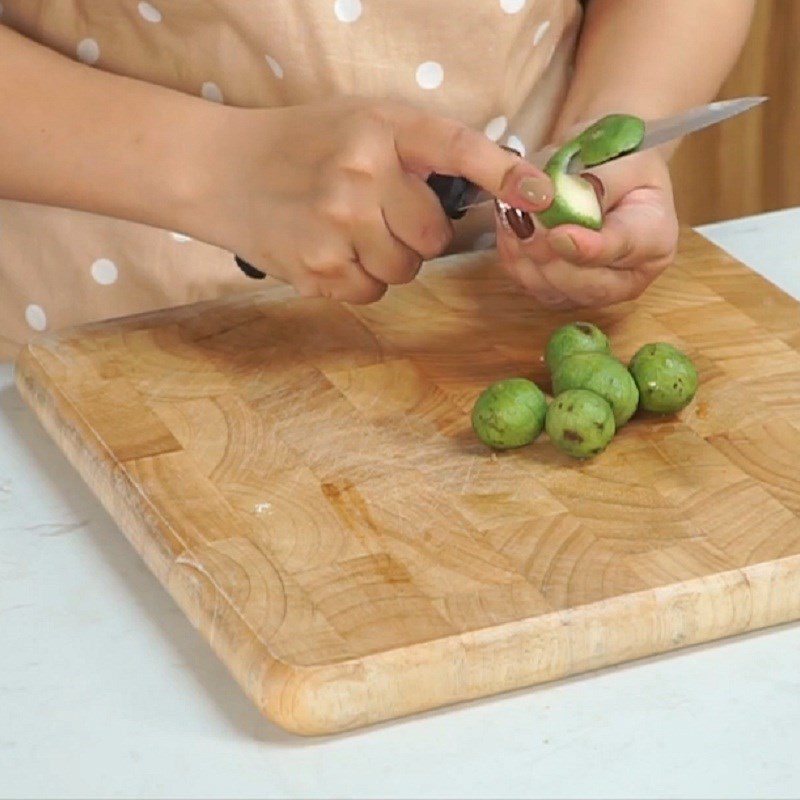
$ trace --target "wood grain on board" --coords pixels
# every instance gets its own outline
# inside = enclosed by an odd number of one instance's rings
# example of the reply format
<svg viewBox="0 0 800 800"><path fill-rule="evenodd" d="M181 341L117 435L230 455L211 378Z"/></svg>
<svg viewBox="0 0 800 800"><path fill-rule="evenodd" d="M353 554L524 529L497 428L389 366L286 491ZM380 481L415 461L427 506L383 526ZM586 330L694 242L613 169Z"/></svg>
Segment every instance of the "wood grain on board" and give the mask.
<svg viewBox="0 0 800 800"><path fill-rule="evenodd" d="M683 232L679 261L636 303L584 315L608 331L622 359L649 340L668 340L687 350L700 368L702 383L697 401L676 419L637 418L621 431L606 453L589 463L570 462L544 439L527 448L493 456L470 434L469 411L476 396L491 380L522 374L549 385L540 356L549 333L571 315L542 312L506 280L488 253L427 264L420 279L372 306L353 308L322 300L301 300L276 284L256 294L95 325L39 339L23 351L17 383L47 429L114 517L124 533L262 711L281 726L305 734L332 732L552 679L800 617L800 306L694 233Z"/></svg>

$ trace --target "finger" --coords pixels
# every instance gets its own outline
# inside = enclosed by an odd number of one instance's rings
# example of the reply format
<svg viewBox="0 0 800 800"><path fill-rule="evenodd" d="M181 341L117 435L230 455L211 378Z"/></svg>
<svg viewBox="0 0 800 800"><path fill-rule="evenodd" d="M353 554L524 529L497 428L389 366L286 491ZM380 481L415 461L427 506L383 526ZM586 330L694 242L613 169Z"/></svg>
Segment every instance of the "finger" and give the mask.
<svg viewBox="0 0 800 800"><path fill-rule="evenodd" d="M339 231L335 225L317 220L313 233L298 247L294 262L292 283L301 295L306 297L321 296L342 301L359 304L373 302L383 296L387 288L386 282L367 274L351 241Z"/></svg>
<svg viewBox="0 0 800 800"><path fill-rule="evenodd" d="M354 304L369 304L382 298L388 287L386 283L368 274L361 264L357 256L354 253L348 265L341 277L326 277L318 278L318 285L320 289L320 294L331 299Z"/></svg>
<svg viewBox="0 0 800 800"><path fill-rule="evenodd" d="M556 257L548 243L547 230L540 226L534 226L533 234L525 238L521 238L498 208L495 205L495 216L497 236L497 248L503 258L510 262L523 256L537 264L542 264Z"/></svg>
<svg viewBox="0 0 800 800"><path fill-rule="evenodd" d="M426 183L416 175L402 171L399 163L389 176L383 194L382 205L384 218L389 229L396 238L424 259L431 259L441 254L448 247L453 235L453 227L443 210L438 198Z"/></svg>
<svg viewBox="0 0 800 800"><path fill-rule="evenodd" d="M378 186L372 179L362 176L328 189L324 196L319 199L321 213L317 215L313 235L317 243L312 249L312 257L304 260L310 271L316 271L315 264L320 265L323 276L327 275L329 266L333 271L344 262L351 261L354 250L358 267L383 284L405 283L413 279L421 265L422 257L394 236L388 227L381 208ZM335 257L329 257L330 248L335 249ZM352 264L344 272L354 269Z"/></svg>
<svg viewBox="0 0 800 800"><path fill-rule="evenodd" d="M507 266L507 271L526 292L537 300L541 305L552 309L568 307L572 305L571 299L563 292L554 287L545 277L540 267L524 257L513 262Z"/></svg>
<svg viewBox="0 0 800 800"><path fill-rule="evenodd" d="M563 225L552 229L547 236L547 244L557 258L563 259L573 264L588 267L608 266L627 256L634 248L634 232L624 226L614 225L610 218L606 218L602 231L595 231L575 225Z"/></svg>
<svg viewBox="0 0 800 800"><path fill-rule="evenodd" d="M501 216L496 212L497 246L498 252L502 266L512 279L541 304L549 308L563 308L569 304L569 298L547 281L536 263L531 260L523 251L521 243L517 237L504 226Z"/></svg>
<svg viewBox="0 0 800 800"><path fill-rule="evenodd" d="M539 268L545 279L556 289L564 294L576 307L589 308L598 308L634 299L640 295L652 279L646 270L620 270L604 267L585 267L577 266L566 261L552 261Z"/></svg>
<svg viewBox="0 0 800 800"><path fill-rule="evenodd" d="M590 267L609 266L620 269L629 269L647 261L662 259L674 253L678 236L678 225L673 206L653 190L637 188L606 216L602 231L593 231L575 226L562 226L551 231L548 238L549 245L559 257L581 266Z"/></svg>
<svg viewBox="0 0 800 800"><path fill-rule="evenodd" d="M372 205L367 213L352 225L351 232L353 246L358 259L359 266L370 276L385 284L391 285L408 283L417 275L422 262L422 256L407 246L392 234L379 206Z"/></svg>
<svg viewBox="0 0 800 800"><path fill-rule="evenodd" d="M648 257L662 246L672 227L669 223L675 216L671 186L666 165L660 155L647 152L611 162L582 175L593 183L604 212L604 223L601 231L594 231L574 225L559 226L551 230L549 242L554 254L573 263L588 266L604 266L627 260L636 250L640 255L632 261ZM616 224L620 221L617 213L625 209L626 224Z"/></svg>
<svg viewBox="0 0 800 800"><path fill-rule="evenodd" d="M488 139L484 133L477 131L458 121L440 116L422 109L398 106L393 113L396 147L402 163L410 171L424 170L445 174L463 176L508 203L527 211L543 210L552 203L553 185L549 177L534 165Z"/></svg>

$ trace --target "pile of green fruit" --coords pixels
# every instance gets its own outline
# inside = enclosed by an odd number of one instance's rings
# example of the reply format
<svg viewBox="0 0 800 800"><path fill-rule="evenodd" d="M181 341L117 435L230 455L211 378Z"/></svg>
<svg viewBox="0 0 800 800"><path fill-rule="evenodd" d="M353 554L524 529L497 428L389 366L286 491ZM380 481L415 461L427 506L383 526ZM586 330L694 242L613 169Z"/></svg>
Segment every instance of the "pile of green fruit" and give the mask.
<svg viewBox="0 0 800 800"><path fill-rule="evenodd" d="M692 401L697 389L698 376L691 359L671 345L664 343L646 344L635 354L627 368L612 355L609 339L598 327L590 323L575 322L558 329L551 337L546 347L546 362L551 374L554 399L548 406L547 397L535 383L524 378L511 378L494 383L479 396L472 411L473 429L482 442L495 449L503 450L531 444L545 428L548 436L561 450L576 458L589 458L603 451L616 433L634 414L638 408L661 414L677 413Z"/></svg>

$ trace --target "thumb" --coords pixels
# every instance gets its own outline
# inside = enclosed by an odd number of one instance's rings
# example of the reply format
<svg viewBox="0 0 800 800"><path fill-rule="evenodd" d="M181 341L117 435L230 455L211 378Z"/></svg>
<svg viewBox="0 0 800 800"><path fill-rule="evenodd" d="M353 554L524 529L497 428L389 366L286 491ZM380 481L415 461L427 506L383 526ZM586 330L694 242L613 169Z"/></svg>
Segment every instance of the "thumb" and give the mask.
<svg viewBox="0 0 800 800"><path fill-rule="evenodd" d="M442 174L462 176L509 204L527 211L541 211L550 206L554 192L551 180L545 173L513 152L506 150L479 132L460 122L420 109L403 107L394 111L392 122L394 126L397 151L404 168L413 171L437 172Z"/></svg>

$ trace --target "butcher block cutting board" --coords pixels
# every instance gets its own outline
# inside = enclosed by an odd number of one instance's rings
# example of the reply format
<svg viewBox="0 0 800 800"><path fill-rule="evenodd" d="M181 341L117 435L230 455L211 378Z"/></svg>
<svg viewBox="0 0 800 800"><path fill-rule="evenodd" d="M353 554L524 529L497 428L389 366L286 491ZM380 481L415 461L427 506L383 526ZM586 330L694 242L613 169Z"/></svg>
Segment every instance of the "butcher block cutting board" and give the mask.
<svg viewBox="0 0 800 800"><path fill-rule="evenodd" d="M605 453L589 463L572 462L543 438L532 447L493 455L470 433L469 411L478 393L494 379L523 374L550 388L541 356L548 334L575 315L543 312L501 275L492 252L437 261L425 267L419 280L367 308L299 298L277 284L255 294L89 326L37 340L20 356L17 385L51 434L150 567L263 712L282 727L304 734L334 732L800 618L800 310L797 303L694 233L683 232L678 262L638 302L582 315L608 331L619 356L626 359L645 341L669 340L689 352L702 375L698 399L677 418L637 418L622 430Z"/></svg>

